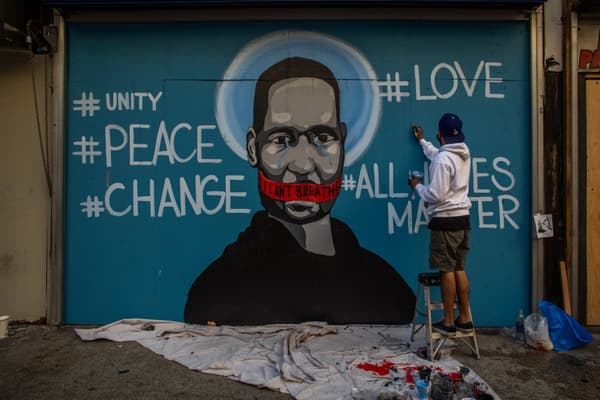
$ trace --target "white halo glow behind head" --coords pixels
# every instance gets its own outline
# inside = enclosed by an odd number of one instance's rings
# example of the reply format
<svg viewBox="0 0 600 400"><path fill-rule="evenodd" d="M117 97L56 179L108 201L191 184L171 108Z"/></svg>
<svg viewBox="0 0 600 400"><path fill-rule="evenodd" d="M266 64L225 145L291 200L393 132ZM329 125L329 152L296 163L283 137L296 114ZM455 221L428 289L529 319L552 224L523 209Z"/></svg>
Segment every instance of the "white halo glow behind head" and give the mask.
<svg viewBox="0 0 600 400"><path fill-rule="evenodd" d="M290 30L272 32L251 42L240 51L226 70L222 81L217 85L215 114L219 130L225 142L236 155L247 160L246 141L247 130L252 126L255 83L263 71L281 60L292 57L301 57L315 60L327 66L337 78L340 91L340 120L348 125L345 147L345 166L349 166L358 159L369 146L375 135L379 122L381 110L381 102L379 98L376 74L367 60L358 50L334 37L314 32Z"/></svg>

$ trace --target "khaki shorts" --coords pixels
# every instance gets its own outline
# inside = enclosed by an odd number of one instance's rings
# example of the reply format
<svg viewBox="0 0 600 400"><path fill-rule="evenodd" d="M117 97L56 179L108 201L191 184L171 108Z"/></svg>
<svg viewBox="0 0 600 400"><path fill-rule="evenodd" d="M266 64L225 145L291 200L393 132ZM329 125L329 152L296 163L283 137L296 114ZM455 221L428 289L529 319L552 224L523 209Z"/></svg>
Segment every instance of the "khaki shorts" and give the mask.
<svg viewBox="0 0 600 400"><path fill-rule="evenodd" d="M466 257L470 247L470 232L467 228L466 230L448 231L430 230L430 252L429 261L431 269L437 269L444 272L464 271L466 264Z"/></svg>

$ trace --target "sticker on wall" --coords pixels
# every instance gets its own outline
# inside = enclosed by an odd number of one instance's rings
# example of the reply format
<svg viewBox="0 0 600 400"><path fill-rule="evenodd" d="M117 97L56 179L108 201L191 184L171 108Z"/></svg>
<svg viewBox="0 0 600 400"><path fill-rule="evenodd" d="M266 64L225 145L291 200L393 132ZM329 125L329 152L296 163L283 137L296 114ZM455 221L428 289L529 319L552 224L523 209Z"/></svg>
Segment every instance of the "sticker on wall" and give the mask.
<svg viewBox="0 0 600 400"><path fill-rule="evenodd" d="M554 235L552 218L552 214L542 214L538 213L534 215L534 222L535 226L536 238L539 239L553 237Z"/></svg>

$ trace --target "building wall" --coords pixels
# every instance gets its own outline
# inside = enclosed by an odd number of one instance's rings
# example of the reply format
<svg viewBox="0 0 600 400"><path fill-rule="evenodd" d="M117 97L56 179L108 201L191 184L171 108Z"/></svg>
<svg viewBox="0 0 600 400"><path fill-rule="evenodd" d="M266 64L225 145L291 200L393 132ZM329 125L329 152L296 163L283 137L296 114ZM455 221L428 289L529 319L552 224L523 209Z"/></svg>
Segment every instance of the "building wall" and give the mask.
<svg viewBox="0 0 600 400"><path fill-rule="evenodd" d="M582 172L584 176L583 182L582 201L585 201L585 216L582 220L582 233L585 233L582 255L585 267L584 302L586 310L585 315L585 322L590 325L600 325L600 297L597 290L600 285L600 256L597 249L600 241L598 226L598 189L600 182L598 171L599 160L597 155L599 131L598 113L600 108L598 98L600 83L600 21L596 18L589 18L588 14L581 13L580 16L578 35L577 63L579 80L579 136L581 143L582 159L586 160Z"/></svg>
<svg viewBox="0 0 600 400"><path fill-rule="evenodd" d="M48 189L41 155L39 136L45 141L46 116L46 74L51 65L41 56L32 57L29 53L0 52L0 119L2 123L0 131L0 219L1 223L0 236L0 315L11 315L11 320L23 320L34 321L45 317L46 303L46 267L50 213ZM41 135L38 135L32 80L32 66L35 76Z"/></svg>
<svg viewBox="0 0 600 400"><path fill-rule="evenodd" d="M0 187L0 211L4 229L0 230L0 290L0 314L9 314L15 319L38 320L46 315L47 258L49 245L50 202L40 147L32 84L32 58L28 55L2 53L0 57L0 83L3 89L0 95L0 115L5 122L0 134L2 157ZM79 268L85 282L91 282L93 288L97 289L102 298L112 298L117 302L122 302L123 297L115 296L114 285L120 285L129 289L140 287L144 290L149 291L148 296L137 296L138 301L144 305L141 309L136 302L131 302L134 311L126 313L129 317L132 313L140 314L140 310L147 310L151 313L167 314L173 311L163 310L173 298L169 285L165 285L162 279L167 278L177 281L179 289L189 284L189 280L178 271L167 277L163 264L156 267L157 274L150 276L149 285L129 284L126 279L127 271L117 269L114 274L106 271L118 264L95 260L96 268L86 268L86 264L71 258L67 273ZM47 125L46 104L51 104L44 100L51 95L42 88L50 86L49 71L51 60L46 64L43 56L38 56L33 62L38 93L39 119L42 125L41 130L45 149ZM366 235L372 227L371 220L357 220L359 227L358 232L362 232L361 237L373 247L379 246L385 251L394 247L385 245L386 241L373 240L374 235ZM71 306L92 294L75 280L71 282L66 278L67 287L65 293L72 289L74 295L82 292L84 296L64 295ZM77 114L73 109L77 96L81 96L81 91L77 89L93 87L90 82L74 79L78 86L66 102L66 107L73 115ZM87 257L90 253L86 243L82 245L74 242L66 245L67 249ZM106 290L92 279L90 272L101 272L108 282L116 282ZM518 245L508 247L518 247L524 260L529 252L528 240L520 240ZM79 205L82 200L75 196L70 203L73 216L82 214ZM428 109L417 113L411 108L411 115L419 114L417 120L425 122L433 111ZM486 229L479 237L498 233L501 229L495 226L492 230L487 222ZM414 271L407 275L408 282L414 286L416 270L421 268L415 263L409 263L414 265ZM109 254L113 256L118 254L112 246L102 246L101 255ZM75 137L89 134L89 126L70 132ZM106 93L125 90L126 86L107 86L108 88L101 87ZM382 51L374 55L372 59L384 64L388 62L387 58L377 54L389 54ZM120 245L127 247L138 238L130 234ZM177 251L173 252L173 248L167 248L163 253L170 257L170 254L186 255L187 251ZM512 304L506 308L506 320L513 317L515 306ZM65 148L67 159L71 152L74 141L67 140ZM81 232L76 229L66 231L79 241ZM475 143L475 149L479 155L485 154L486 148ZM518 224L520 232L529 232L529 223ZM390 258L400 258L403 252L390 251ZM448 104L444 103L442 108L441 100L436 113L447 110ZM529 214L528 209L529 205L525 203L521 210L524 216ZM431 49L423 45L420 54L426 55ZM81 308L87 313L92 309L82 302ZM520 298L514 301L521 304L526 291L522 291ZM141 252L147 252L152 246L140 246ZM512 263L524 266L522 277L527 275L525 263ZM489 219L490 214L487 210L480 219ZM75 318L69 320L67 312L66 322L82 322ZM419 245L424 248L426 241L413 237L419 240ZM398 131L395 121L389 131ZM491 153L486 159L493 160L497 154ZM108 230L110 238L115 235L115 230ZM101 175L107 183L111 175ZM200 264L193 253L194 266ZM123 74L110 75L108 81ZM487 285L479 285L484 293L487 289ZM231 235L235 235L238 229L230 229ZM391 234L387 241L397 240ZM480 253L487 246L478 246ZM454 59L449 55L441 61ZM210 240L217 231L206 231L211 233ZM416 159L406 164L416 165ZM523 170L521 176L529 176L527 172ZM66 191L70 193L72 189L67 184ZM140 268L151 264L139 263ZM488 179L489 174L484 174L482 179ZM515 157L519 160L526 160L526 157ZM407 166L401 166L400 170L405 171ZM525 187L529 187L526 182L520 182ZM511 225L507 223L507 231L511 229ZM523 281L521 287L526 287L527 283ZM101 308L113 310L101 304ZM484 324L492 322L481 319ZM413 250L410 254L421 254ZM527 136L519 133L518 138ZM470 79L475 73L474 69L470 75ZM222 250L221 243L216 249ZM83 47L87 49L93 49L97 47ZM153 229L143 231L153 233ZM412 71L411 67L402 70ZM408 231L411 238L414 232ZM165 315L171 318L176 314ZM383 75L387 70L381 69ZM468 119L472 121L480 117ZM169 236L161 233L161 237ZM525 66L524 62L517 64ZM399 156L394 151L394 157ZM476 87L481 89L483 84ZM430 132L435 128L429 127ZM388 103L388 107L395 106ZM469 107L462 107L465 111ZM496 147L493 151L500 151ZM179 290L179 294L186 292ZM489 282L496 281L490 278ZM84 241L89 239L84 236ZM528 125L524 121L523 126ZM180 221L176 221L180 227ZM61 246L60 240L57 246ZM437 53L436 58L441 56ZM391 66L396 68L397 64Z"/></svg>

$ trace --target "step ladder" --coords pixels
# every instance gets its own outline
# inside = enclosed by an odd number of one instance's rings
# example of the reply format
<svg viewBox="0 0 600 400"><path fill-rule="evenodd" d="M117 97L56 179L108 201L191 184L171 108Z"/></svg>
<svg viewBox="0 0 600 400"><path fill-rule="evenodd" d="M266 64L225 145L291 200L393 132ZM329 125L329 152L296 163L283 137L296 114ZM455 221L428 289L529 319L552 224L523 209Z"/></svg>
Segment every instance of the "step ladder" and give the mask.
<svg viewBox="0 0 600 400"><path fill-rule="evenodd" d="M431 302L430 291L432 286L441 286L441 276L439 272L418 273L418 288L416 297L415 310L412 323L411 341L414 341L415 334L425 327L427 336L428 356L429 360L433 362L439 352L449 339L457 339L468 347L476 358L480 359L479 349L478 347L475 328L469 332L465 332L457 331L455 335L445 335L432 331L432 310L443 310L443 302ZM423 292L423 310L419 310L419 297ZM417 314L426 318L424 323L417 323ZM455 301L454 308L458 309L458 303Z"/></svg>

